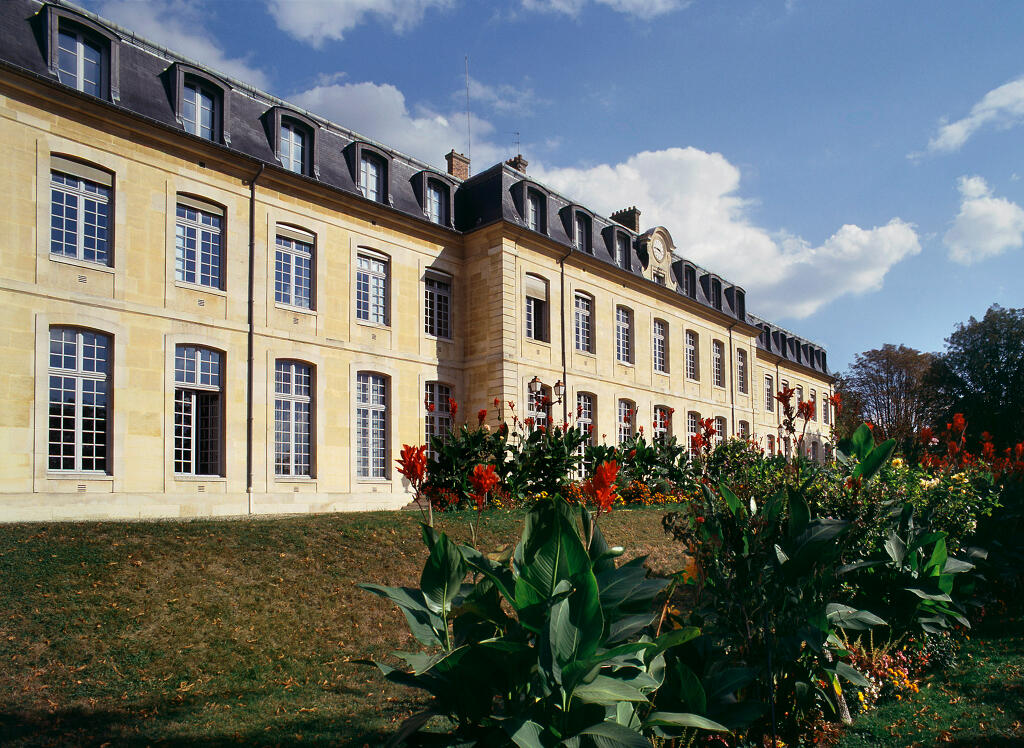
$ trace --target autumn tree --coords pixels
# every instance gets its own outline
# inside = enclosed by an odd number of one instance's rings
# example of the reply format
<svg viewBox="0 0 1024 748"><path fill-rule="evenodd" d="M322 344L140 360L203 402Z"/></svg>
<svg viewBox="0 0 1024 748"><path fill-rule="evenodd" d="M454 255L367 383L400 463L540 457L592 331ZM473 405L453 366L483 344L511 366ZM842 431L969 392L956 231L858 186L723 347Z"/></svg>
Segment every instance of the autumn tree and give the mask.
<svg viewBox="0 0 1024 748"><path fill-rule="evenodd" d="M852 417L858 417L872 424L877 439L895 438L900 444L913 440L924 426L932 425L934 413L934 395L928 379L929 372L935 360L935 355L901 345L884 344L881 349L872 349L856 355L843 379L843 388L847 393Z"/></svg>
<svg viewBox="0 0 1024 748"><path fill-rule="evenodd" d="M1006 309L994 304L980 321L972 316L966 324L960 324L946 341L946 351L939 356L929 379L937 394L944 422L958 411L967 417L969 441L977 440L985 430L990 433L997 448L1004 448L1024 440L1024 309Z"/></svg>

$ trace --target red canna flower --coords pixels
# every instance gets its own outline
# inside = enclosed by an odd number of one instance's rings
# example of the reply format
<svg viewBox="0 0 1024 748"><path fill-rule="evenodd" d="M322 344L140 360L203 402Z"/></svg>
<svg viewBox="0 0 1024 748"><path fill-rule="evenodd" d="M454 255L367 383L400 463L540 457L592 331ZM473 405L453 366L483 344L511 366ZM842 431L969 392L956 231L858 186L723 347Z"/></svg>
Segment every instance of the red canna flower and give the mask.
<svg viewBox="0 0 1024 748"><path fill-rule="evenodd" d="M934 434L933 430L929 427L925 427L921 430L919 438L921 442L926 445L930 444Z"/></svg>
<svg viewBox="0 0 1024 748"><path fill-rule="evenodd" d="M478 425L482 426L487 417L487 409L480 409L477 414L478 421Z"/></svg>
<svg viewBox="0 0 1024 748"><path fill-rule="evenodd" d="M469 482L473 486L474 492L473 497L479 511L483 509L488 493L496 487L500 482L500 478L496 473L494 465L489 465L478 464L474 468L469 477Z"/></svg>
<svg viewBox="0 0 1024 748"><path fill-rule="evenodd" d="M953 415L952 429L956 432L962 433L966 428L966 419L962 413L957 413Z"/></svg>
<svg viewBox="0 0 1024 748"><path fill-rule="evenodd" d="M454 399L449 397L448 402L450 415L453 420L455 419L458 411L458 404Z"/></svg>
<svg viewBox="0 0 1024 748"><path fill-rule="evenodd" d="M532 417L527 417L524 421L524 425L528 428L532 428L534 424L534 418Z"/></svg>
<svg viewBox="0 0 1024 748"><path fill-rule="evenodd" d="M514 411L515 407L515 405L514 401L510 400L507 403L510 410Z"/></svg>
<svg viewBox="0 0 1024 748"><path fill-rule="evenodd" d="M409 445L403 445L398 462L398 472L409 480L414 489L418 489L425 479L427 466L426 445L416 447Z"/></svg>
<svg viewBox="0 0 1024 748"><path fill-rule="evenodd" d="M669 418L671 418L675 411L675 409L670 407L668 410L668 414Z"/></svg>
<svg viewBox="0 0 1024 748"><path fill-rule="evenodd" d="M543 424L538 424L537 428L541 434L545 434L546 432L546 428L545 424L541 423Z"/></svg>
<svg viewBox="0 0 1024 748"><path fill-rule="evenodd" d="M428 412L434 413L435 409L435 405L432 403L427 403L426 407Z"/></svg>
<svg viewBox="0 0 1024 748"><path fill-rule="evenodd" d="M993 443L990 441L986 441L982 447L982 455L984 459L991 462L995 456L995 449Z"/></svg>
<svg viewBox="0 0 1024 748"><path fill-rule="evenodd" d="M495 409L499 408L500 404L500 399L496 396L493 401L493 406Z"/></svg>
<svg viewBox="0 0 1024 748"><path fill-rule="evenodd" d="M617 497L615 489L615 482L619 469L617 461L603 461L595 470L594 477L585 483L585 489L598 508L598 514L611 511L613 503Z"/></svg>
<svg viewBox="0 0 1024 748"><path fill-rule="evenodd" d="M816 410L814 401L808 400L798 403L798 416L808 421L814 419Z"/></svg>
<svg viewBox="0 0 1024 748"><path fill-rule="evenodd" d="M775 394L775 399L784 405L788 405L795 393L794 389L789 387L785 387Z"/></svg>
<svg viewBox="0 0 1024 748"><path fill-rule="evenodd" d="M984 442L989 442L993 441L993 437L989 432L983 431L981 435L981 440Z"/></svg>

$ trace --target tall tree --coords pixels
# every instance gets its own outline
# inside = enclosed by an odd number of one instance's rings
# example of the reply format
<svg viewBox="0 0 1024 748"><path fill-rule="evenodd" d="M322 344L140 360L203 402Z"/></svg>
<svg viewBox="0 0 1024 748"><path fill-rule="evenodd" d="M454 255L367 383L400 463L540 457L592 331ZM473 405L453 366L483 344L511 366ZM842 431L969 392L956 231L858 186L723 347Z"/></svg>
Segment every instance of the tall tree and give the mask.
<svg viewBox="0 0 1024 748"><path fill-rule="evenodd" d="M935 359L934 355L901 345L884 344L881 349L872 349L856 355L844 379L844 387L852 395L851 400L860 410L859 416L873 425L876 438L894 438L901 442L914 439L923 427L932 423L934 397L926 379Z"/></svg>
<svg viewBox="0 0 1024 748"><path fill-rule="evenodd" d="M1006 309L994 304L980 321L972 316L966 324L960 324L950 337L946 339L947 349L938 359L930 379L936 389L946 420L955 412L962 412L968 420L968 440L977 439L984 430L989 432L998 448L1004 448L1024 440L1024 309Z"/></svg>

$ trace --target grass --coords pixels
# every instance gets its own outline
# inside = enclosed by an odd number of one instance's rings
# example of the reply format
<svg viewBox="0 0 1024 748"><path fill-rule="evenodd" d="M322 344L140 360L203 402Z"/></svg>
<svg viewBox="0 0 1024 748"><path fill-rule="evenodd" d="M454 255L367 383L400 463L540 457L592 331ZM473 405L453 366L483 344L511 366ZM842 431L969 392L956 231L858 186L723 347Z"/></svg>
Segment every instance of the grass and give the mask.
<svg viewBox="0 0 1024 748"><path fill-rule="evenodd" d="M1024 606L1017 606L1018 614L991 614L971 633L970 640L964 643L959 665L947 673L931 674L921 685L920 692L907 701L890 702L856 719L839 744L840 748L853 748L957 746L962 748L1024 746L1024 623L1019 612Z"/></svg>
<svg viewBox="0 0 1024 748"><path fill-rule="evenodd" d="M416 586L425 555L415 512L380 512L274 518L188 521L21 524L0 526L0 745L25 745L376 745L416 708L416 694L386 682L375 669L353 662L363 658L385 658L392 650L417 648L396 608L356 587L361 582ZM650 552L653 569L667 574L681 564L680 546L666 542L659 523L665 509L618 510L600 520L610 543L627 546L627 557ZM484 516L480 547L491 548L516 540L522 515L496 512ZM468 514L439 516L437 525L462 543L469 540Z"/></svg>

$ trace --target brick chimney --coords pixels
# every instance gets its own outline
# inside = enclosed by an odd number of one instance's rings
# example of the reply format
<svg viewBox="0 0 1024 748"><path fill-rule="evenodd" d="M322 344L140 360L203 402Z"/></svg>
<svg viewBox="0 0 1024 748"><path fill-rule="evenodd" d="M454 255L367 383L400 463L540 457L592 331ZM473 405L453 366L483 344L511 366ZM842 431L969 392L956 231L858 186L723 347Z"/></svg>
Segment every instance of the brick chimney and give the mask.
<svg viewBox="0 0 1024 748"><path fill-rule="evenodd" d="M457 152L453 149L445 157L447 162L448 174L458 179L463 180L467 179L469 175L470 159L466 156Z"/></svg>
<svg viewBox="0 0 1024 748"><path fill-rule="evenodd" d="M639 221L641 212L635 205L618 211L612 214L610 218L633 231L639 234Z"/></svg>
<svg viewBox="0 0 1024 748"><path fill-rule="evenodd" d="M513 158L509 159L505 163L515 170L525 174L529 162L520 154L518 154Z"/></svg>

